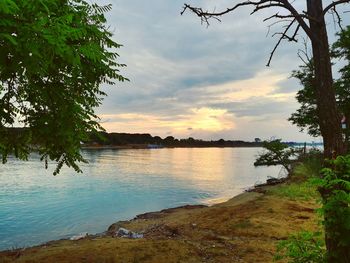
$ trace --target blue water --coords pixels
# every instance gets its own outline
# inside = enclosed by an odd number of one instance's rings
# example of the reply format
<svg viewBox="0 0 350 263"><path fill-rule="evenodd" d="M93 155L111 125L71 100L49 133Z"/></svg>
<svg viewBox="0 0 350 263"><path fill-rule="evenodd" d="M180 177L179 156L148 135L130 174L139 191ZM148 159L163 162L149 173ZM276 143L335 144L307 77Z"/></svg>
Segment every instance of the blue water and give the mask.
<svg viewBox="0 0 350 263"><path fill-rule="evenodd" d="M35 245L54 239L66 238L82 232L97 233L105 231L112 222L133 218L136 214L187 204L209 204L227 199L242 192L245 188L266 180L267 176L277 176L280 168L276 167L264 167L254 168L253 163L259 148L177 148L179 149L99 150L86 150L82 152L90 164L81 164L84 174L76 174L72 169L64 168L58 176L51 175L55 165L51 164L46 171L38 156L34 156L27 162L10 159L6 165L0 165L0 250Z"/></svg>

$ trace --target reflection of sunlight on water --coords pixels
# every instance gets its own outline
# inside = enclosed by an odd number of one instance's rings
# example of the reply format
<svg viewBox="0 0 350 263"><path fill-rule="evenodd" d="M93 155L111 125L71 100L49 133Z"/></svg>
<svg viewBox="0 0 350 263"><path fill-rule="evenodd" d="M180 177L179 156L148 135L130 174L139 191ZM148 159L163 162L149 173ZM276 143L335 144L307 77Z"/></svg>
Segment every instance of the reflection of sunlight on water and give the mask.
<svg viewBox="0 0 350 263"><path fill-rule="evenodd" d="M52 173L56 164L50 163L48 171L44 169L43 163L38 161L38 156L34 156L27 162L23 162L12 159L5 165L0 165L0 249L13 246L21 246L69 236L81 232L95 233L104 231L112 222L131 218L137 214L187 204L196 204L200 203L211 204L224 201L242 192L244 188L251 186L258 181L263 181L269 176L277 176L279 167L263 167L255 168L253 164L257 149L249 148L182 148L166 149L110 150L84 150L83 154L90 164L80 164L84 174L77 174L71 169L65 167L59 175L53 177Z"/></svg>

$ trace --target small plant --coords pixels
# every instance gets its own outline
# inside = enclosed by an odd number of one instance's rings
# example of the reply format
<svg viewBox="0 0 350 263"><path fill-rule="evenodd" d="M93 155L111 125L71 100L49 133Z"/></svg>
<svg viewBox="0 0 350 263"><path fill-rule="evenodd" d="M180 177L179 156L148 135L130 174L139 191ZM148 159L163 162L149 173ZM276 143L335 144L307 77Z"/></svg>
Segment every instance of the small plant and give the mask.
<svg viewBox="0 0 350 263"><path fill-rule="evenodd" d="M300 149L291 148L286 144L281 142L281 139L276 139L272 140L263 142L263 147L266 151L260 154L254 163L255 166L267 166L282 165L286 169L289 174L291 173L291 165L292 163L300 153Z"/></svg>
<svg viewBox="0 0 350 263"><path fill-rule="evenodd" d="M325 262L325 245L322 234L319 232L314 233L306 231L302 231L302 232L292 235L286 240L280 241L277 246L277 252L274 258L275 261L286 260L291 263L321 263Z"/></svg>

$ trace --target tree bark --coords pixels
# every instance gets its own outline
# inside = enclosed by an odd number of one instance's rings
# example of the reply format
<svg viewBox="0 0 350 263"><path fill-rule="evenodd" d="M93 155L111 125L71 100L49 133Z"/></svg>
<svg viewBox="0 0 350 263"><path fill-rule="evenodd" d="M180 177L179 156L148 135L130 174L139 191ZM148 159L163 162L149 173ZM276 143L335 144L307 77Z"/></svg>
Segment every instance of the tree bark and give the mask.
<svg viewBox="0 0 350 263"><path fill-rule="evenodd" d="M312 34L310 37L312 45L315 75L315 91L320 129L324 145L324 154L326 158L331 158L335 156L345 154L347 150L341 126L341 116L337 106L333 82L331 61L330 57L327 31L323 11L322 0L307 0L307 13ZM332 225L332 219L335 215L330 214L326 210L324 215L325 225L325 238L327 250L327 261L330 263L348 263L350 258L350 249L340 243L339 237L335 233L337 226ZM325 189L319 189L324 201L327 202L327 197L330 193Z"/></svg>
<svg viewBox="0 0 350 263"><path fill-rule="evenodd" d="M337 155L346 154L346 149L341 127L341 116L338 109L335 97L335 91L333 85L332 69L329 51L328 37L326 27L323 11L322 0L307 0L307 12L310 17L309 22L312 34L311 38L315 72L315 91L318 115L320 122L320 129L323 140L325 157L331 158L334 150Z"/></svg>

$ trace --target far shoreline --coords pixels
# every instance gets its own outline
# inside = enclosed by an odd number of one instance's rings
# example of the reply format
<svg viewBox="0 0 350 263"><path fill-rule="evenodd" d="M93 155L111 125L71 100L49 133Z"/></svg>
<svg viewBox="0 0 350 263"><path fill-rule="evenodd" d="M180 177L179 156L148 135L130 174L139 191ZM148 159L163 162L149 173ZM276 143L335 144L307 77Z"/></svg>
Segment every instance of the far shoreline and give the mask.
<svg viewBox="0 0 350 263"><path fill-rule="evenodd" d="M115 150L122 149L164 149L185 148L262 148L262 146L253 145L251 146L243 145L245 146L220 146L216 145L212 146L160 146L156 147L143 144L139 144L141 145L112 145L102 146L100 145L96 146L90 145L92 146L82 146L81 149L86 150L94 150L117 149Z"/></svg>

